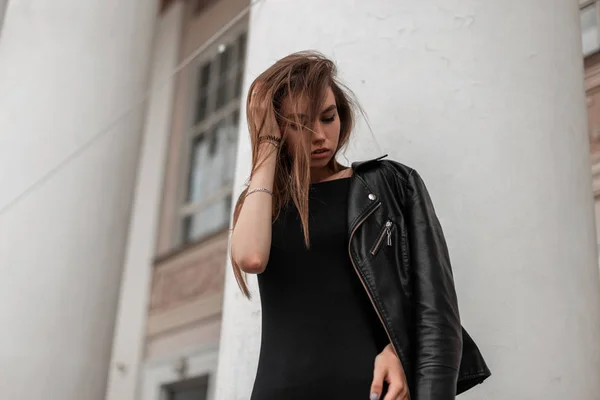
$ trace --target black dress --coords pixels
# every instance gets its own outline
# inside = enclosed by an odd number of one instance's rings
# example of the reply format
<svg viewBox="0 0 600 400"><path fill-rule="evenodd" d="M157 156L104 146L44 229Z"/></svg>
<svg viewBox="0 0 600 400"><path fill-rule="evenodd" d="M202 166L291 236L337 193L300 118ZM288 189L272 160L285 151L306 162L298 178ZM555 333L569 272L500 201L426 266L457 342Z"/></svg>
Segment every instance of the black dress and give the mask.
<svg viewBox="0 0 600 400"><path fill-rule="evenodd" d="M262 333L259 363L251 400L335 399L362 400L368 399L373 376L374 359L388 343L386 334L355 271L348 254L347 201L350 179L346 178L313 184L310 189L309 214L310 249L306 250L298 212L293 204L284 209L273 226L270 259L265 271L258 276L262 308Z"/></svg>

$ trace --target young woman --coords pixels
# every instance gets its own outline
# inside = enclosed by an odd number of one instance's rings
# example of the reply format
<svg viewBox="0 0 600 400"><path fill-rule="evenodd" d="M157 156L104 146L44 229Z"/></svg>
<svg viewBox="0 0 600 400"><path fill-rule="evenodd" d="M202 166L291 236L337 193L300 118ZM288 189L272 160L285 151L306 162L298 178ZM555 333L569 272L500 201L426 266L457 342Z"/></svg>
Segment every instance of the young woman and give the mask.
<svg viewBox="0 0 600 400"><path fill-rule="evenodd" d="M262 336L259 364L251 400L329 399L447 400L483 381L490 374L476 346L461 327L451 268L444 238L426 189L417 172L401 164L380 158L343 166L336 157L348 142L354 123L356 107L350 91L337 82L335 64L318 53L302 52L285 57L261 74L251 85L247 102L247 116L252 146L252 168L249 185L239 198L235 211L231 247L231 255L235 276L242 291L249 297L244 273L258 274L262 308Z"/></svg>

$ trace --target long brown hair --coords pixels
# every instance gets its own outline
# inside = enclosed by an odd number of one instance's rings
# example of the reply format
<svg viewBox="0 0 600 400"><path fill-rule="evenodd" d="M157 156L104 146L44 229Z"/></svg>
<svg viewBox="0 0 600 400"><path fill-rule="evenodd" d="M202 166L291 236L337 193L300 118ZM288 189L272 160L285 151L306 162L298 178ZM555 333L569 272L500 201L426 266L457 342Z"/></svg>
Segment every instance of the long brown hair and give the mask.
<svg viewBox="0 0 600 400"><path fill-rule="evenodd" d="M335 64L320 53L313 51L303 51L286 56L278 61L256 78L250 87L246 103L247 117L252 150L252 165L250 181L260 164L259 151L259 137L272 134L264 129L267 118L274 115L282 134L280 147L272 149L278 152L273 191L273 221L277 218L283 206L292 201L299 213L306 246L310 247L308 224L310 175L310 154L311 134L302 135L302 146L287 146L287 128L291 123L301 128L301 132L310 132L312 127L306 125L296 117L292 120L285 118L281 113L282 104L288 96L293 99L307 99L309 110L295 110L294 115L305 114L307 121L315 121L322 109L324 96L327 88L331 88L335 98L340 124L338 147L328 166L332 173L340 171L344 167L336 161L336 156L347 144L355 122L355 111L359 108L352 91L337 80L337 70ZM245 275L235 260L231 257L234 275L241 290L247 298L251 298ZM233 228L236 224L248 189L246 188L241 194L236 204L233 217ZM258 118L250 108L251 97L254 103L266 104L266 108ZM293 107L298 107L299 101L293 101Z"/></svg>

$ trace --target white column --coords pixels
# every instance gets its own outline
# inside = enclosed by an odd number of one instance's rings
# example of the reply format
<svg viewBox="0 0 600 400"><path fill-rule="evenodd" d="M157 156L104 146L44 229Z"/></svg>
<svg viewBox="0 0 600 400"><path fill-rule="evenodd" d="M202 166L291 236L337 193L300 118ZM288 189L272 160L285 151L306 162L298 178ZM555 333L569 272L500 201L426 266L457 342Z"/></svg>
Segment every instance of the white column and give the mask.
<svg viewBox="0 0 600 400"><path fill-rule="evenodd" d="M262 3L252 11L246 84L278 58L298 49L319 49L336 59L345 82L354 90L370 118L373 135L384 153L419 170L428 184L450 246L464 326L473 334L494 373L489 381L460 398L469 399L593 399L600 393L600 299L588 148L577 3L573 1L522 0L499 1L395 0L356 1L283 0ZM227 282L218 382L218 400L246 399L253 381L258 351L260 316L258 302L248 303L240 297L230 272ZM347 157L352 160L379 155L370 143L373 138L364 124L356 131L355 144ZM248 174L250 161L246 127L242 127L237 188Z"/></svg>
<svg viewBox="0 0 600 400"><path fill-rule="evenodd" d="M171 122L175 78L173 74L178 64L184 5L183 1L177 1L161 16L157 25L154 46L150 87L151 91L148 103L143 142L128 238L112 352L106 400L137 399L138 384L141 376L147 317L160 204L162 197L163 181Z"/></svg>
<svg viewBox="0 0 600 400"><path fill-rule="evenodd" d="M116 0L102 1L55 0L9 1L0 40L0 208L0 369L0 397L10 399L101 400L105 394L114 324L140 145L144 106L138 106L114 124L115 119L140 101L146 91L152 39L157 10L157 1Z"/></svg>

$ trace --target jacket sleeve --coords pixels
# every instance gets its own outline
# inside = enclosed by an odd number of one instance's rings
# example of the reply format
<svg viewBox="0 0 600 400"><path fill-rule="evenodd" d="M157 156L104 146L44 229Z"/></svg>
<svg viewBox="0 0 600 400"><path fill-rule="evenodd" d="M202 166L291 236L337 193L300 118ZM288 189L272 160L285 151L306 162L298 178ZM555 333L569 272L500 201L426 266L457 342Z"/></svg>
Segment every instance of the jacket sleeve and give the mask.
<svg viewBox="0 0 600 400"><path fill-rule="evenodd" d="M409 185L406 215L412 276L414 287L414 319L415 323L414 384L411 390L412 400L455 400L458 375L462 354L462 332L456 295L448 251L441 226L435 213L434 208L424 183L415 170L409 176Z"/></svg>

